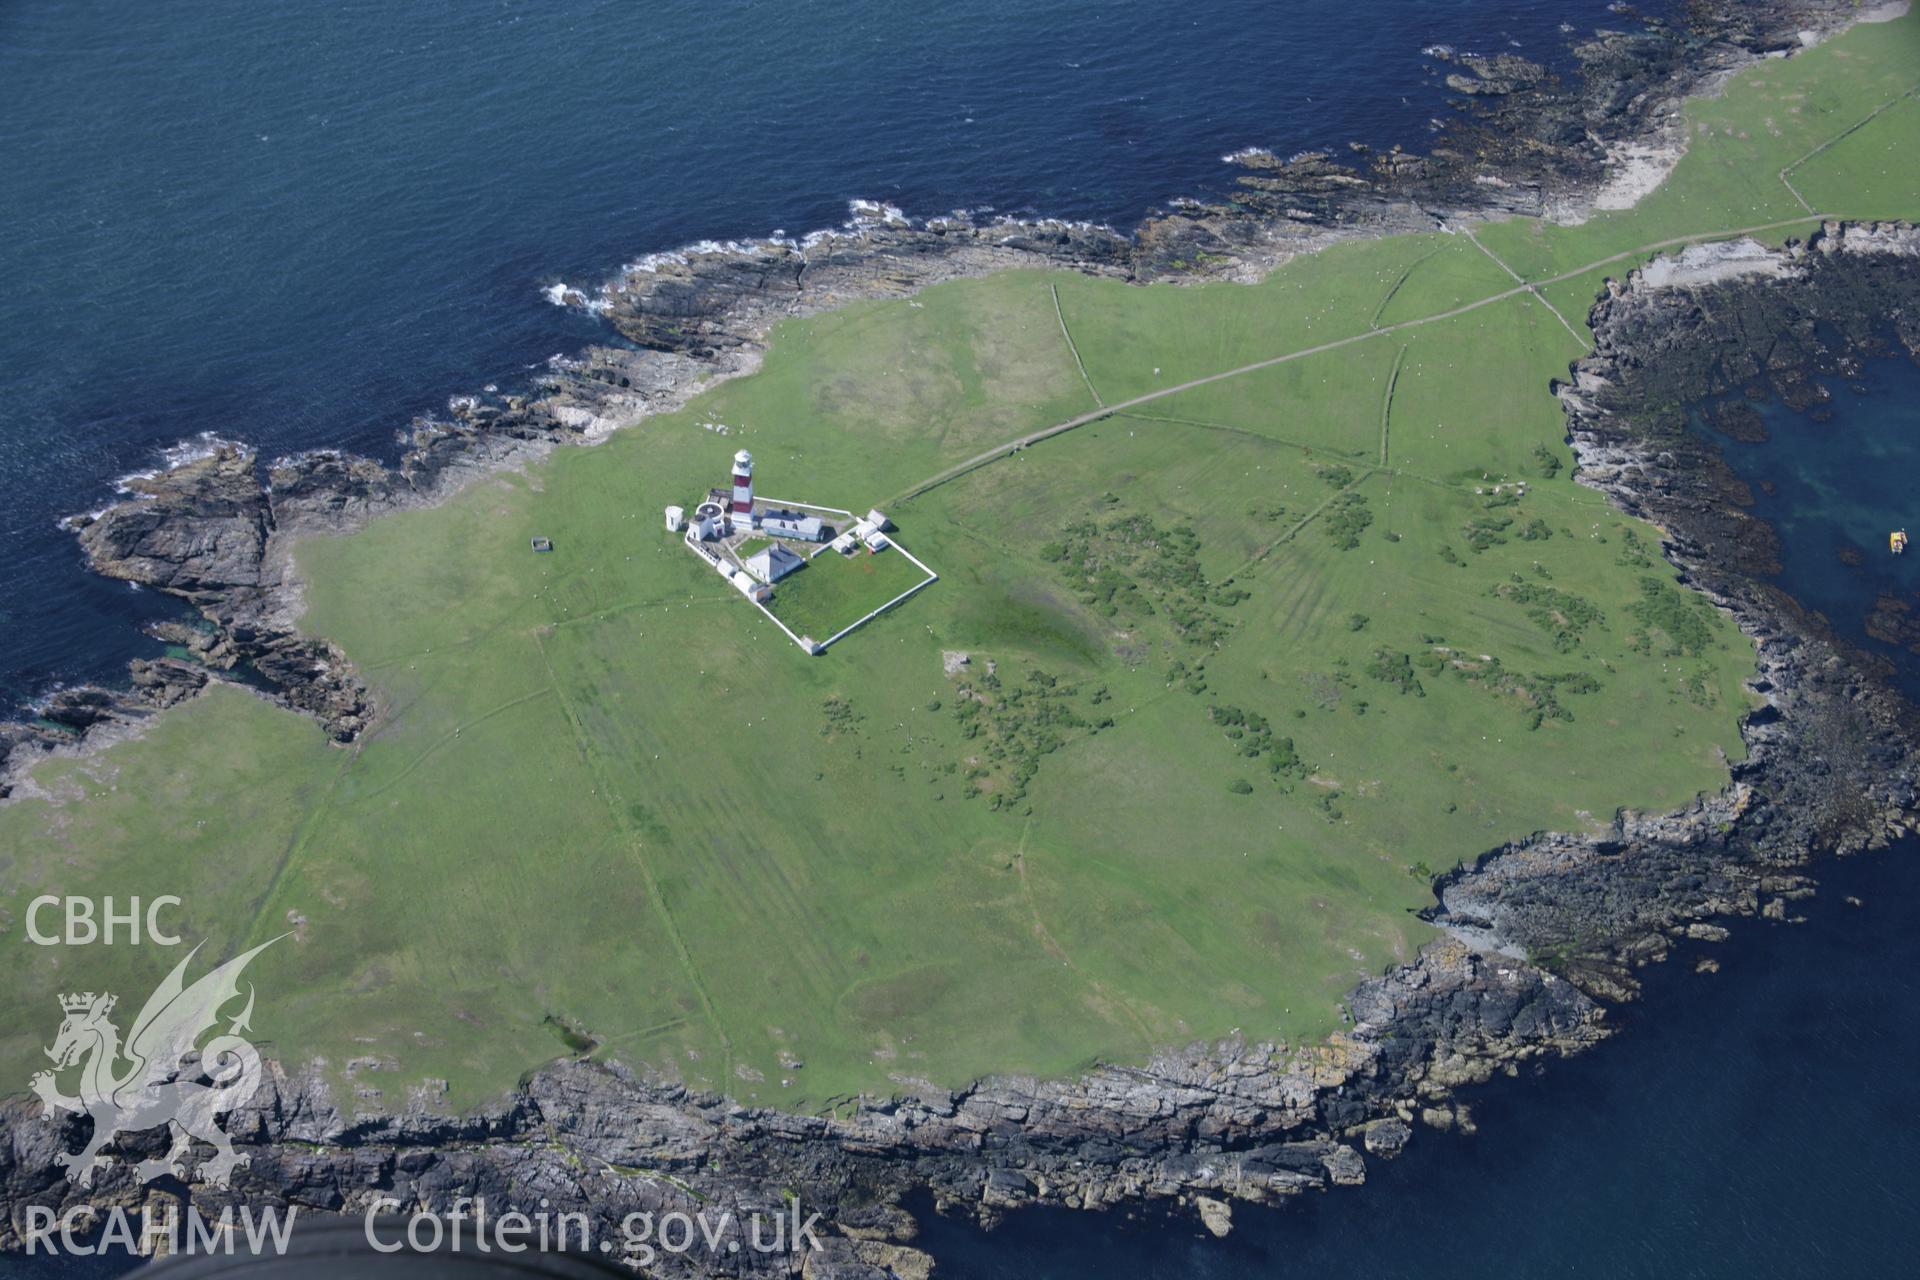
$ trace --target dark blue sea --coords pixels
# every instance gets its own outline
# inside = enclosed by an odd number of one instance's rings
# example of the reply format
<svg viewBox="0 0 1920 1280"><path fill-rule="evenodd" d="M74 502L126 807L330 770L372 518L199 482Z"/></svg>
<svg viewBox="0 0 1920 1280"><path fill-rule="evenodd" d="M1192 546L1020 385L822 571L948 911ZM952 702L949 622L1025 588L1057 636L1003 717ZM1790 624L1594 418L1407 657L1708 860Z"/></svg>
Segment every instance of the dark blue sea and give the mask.
<svg viewBox="0 0 1920 1280"><path fill-rule="evenodd" d="M512 380L546 357L607 335L592 319L549 306L540 290L559 279L593 284L636 256L693 242L838 225L852 197L882 198L918 215L988 208L1133 224L1158 202L1224 187L1223 153L1257 144L1285 153L1352 141L1419 143L1446 104L1428 45L1554 56L1570 36L1615 18L1599 0L1373 0L1366 4L1245 0L952 0L936 5L867 0L309 0L0 0L0 493L0 708L62 681L114 677L145 643L130 623L168 605L85 575L57 517L110 501L115 477L157 465L163 449L208 431L259 443L270 455L330 444L390 455L395 430L459 392Z"/></svg>
<svg viewBox="0 0 1920 1280"><path fill-rule="evenodd" d="M1132 224L1166 199L1224 189L1228 151L1418 142L1447 105L1427 45L1552 57L1573 32L1622 21L1597 0L1148 3L1144 0L673 2L450 0L167 0L0 0L0 493L0 707L74 679L115 678L165 601L87 576L57 517L110 501L116 476L160 465L164 449L212 431L279 453L332 444L388 455L407 420L485 382L509 384L551 354L608 337L596 322L543 300L553 281L594 282L639 255L689 242L837 225L852 197L883 198L914 214L985 208ZM1194 1223L1052 1214L1018 1217L990 1236L931 1219L925 1239L948 1277L1584 1276L1740 1277L1907 1273L1919 1248L1920 1113L1909 1071L1920 1055L1920 868L1909 849L1829 867L1806 925L1742 927L1714 976L1694 976L1689 957L1656 969L1618 1039L1591 1056L1482 1091L1477 1137L1426 1135L1364 1187L1270 1213L1241 1208L1228 1241L1198 1239ZM1920 432L1902 407L1920 403L1920 372L1888 363L1867 397L1844 390L1820 437L1787 423L1736 465L1778 481L1760 513L1792 529L1785 582L1855 637L1879 589L1915 590L1920 559L1836 573L1830 531L1875 551L1894 520L1919 529ZM1880 477L1867 495L1846 474L1870 465Z"/></svg>
<svg viewBox="0 0 1920 1280"><path fill-rule="evenodd" d="M1398 1161L1370 1162L1369 1183L1262 1212L1238 1206L1226 1240L1207 1238L1195 1217L1128 1220L1055 1211L1015 1214L990 1235L927 1214L920 1244L940 1259L942 1280L1723 1280L1805 1280L1912 1275L1920 1252L1920 1104L1910 1082L1920 1043L1920 933L1912 924L1920 893L1920 847L1906 847L1817 868L1821 894L1798 905L1806 924L1742 924L1727 944L1697 946L1643 972L1645 997L1617 1013L1621 1034L1591 1054L1468 1093L1478 1131L1472 1137L1421 1130ZM1696 975L1694 960L1711 953L1722 971Z"/></svg>

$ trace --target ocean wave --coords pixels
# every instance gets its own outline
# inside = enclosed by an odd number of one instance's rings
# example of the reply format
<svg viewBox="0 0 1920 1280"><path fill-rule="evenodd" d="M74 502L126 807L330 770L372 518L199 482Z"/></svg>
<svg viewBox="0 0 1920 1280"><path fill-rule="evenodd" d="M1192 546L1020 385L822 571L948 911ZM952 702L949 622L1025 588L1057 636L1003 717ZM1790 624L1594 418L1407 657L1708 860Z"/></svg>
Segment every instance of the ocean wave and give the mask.
<svg viewBox="0 0 1920 1280"><path fill-rule="evenodd" d="M653 252L622 264L619 269L619 275L657 272L662 266L685 266L695 257L723 255L739 255L791 246L792 242L778 231L769 236L754 240L700 240L674 249Z"/></svg>
<svg viewBox="0 0 1920 1280"><path fill-rule="evenodd" d="M64 532L72 532L78 528L96 521L113 509L114 503L90 511L60 517L54 522L56 528Z"/></svg>
<svg viewBox="0 0 1920 1280"><path fill-rule="evenodd" d="M159 465L121 475L113 483L113 491L117 499L144 499L150 496L141 486L169 472L212 456L223 449L232 448L251 453L251 446L223 437L212 431L205 431L194 437L159 450ZM54 522L56 528L68 532L98 520L119 504L115 502L84 512L59 517Z"/></svg>
<svg viewBox="0 0 1920 1280"><path fill-rule="evenodd" d="M592 291L558 280L541 288L541 295L551 304L599 315L605 312L633 276L655 274L667 268L688 266L707 258L744 258L797 252L805 256L839 244L859 242L878 228L933 228L964 227L1003 231L1002 244L1027 231L1098 232L1112 228L1085 219L995 217L993 205L959 209L917 220L896 205L880 200L858 198L848 201L848 218L837 226L819 228L795 237L782 228L758 238L726 240L704 239L670 249L654 251L622 263L613 277ZM1239 155L1264 151L1252 148ZM550 360L547 367L564 368Z"/></svg>
<svg viewBox="0 0 1920 1280"><path fill-rule="evenodd" d="M542 289L541 294L553 305L564 308L577 308L592 314L602 314L608 305L604 286L594 295L580 288L558 281Z"/></svg>
<svg viewBox="0 0 1920 1280"><path fill-rule="evenodd" d="M1248 146L1221 156L1222 162L1228 164L1245 164L1260 160L1272 160L1275 154L1268 148L1263 146Z"/></svg>
<svg viewBox="0 0 1920 1280"><path fill-rule="evenodd" d="M161 450L161 458L166 469L173 469L212 456L224 448L249 448L240 442L219 436L215 431L205 431L190 440L183 441Z"/></svg>
<svg viewBox="0 0 1920 1280"><path fill-rule="evenodd" d="M137 492L135 485L153 480L168 472L212 456L224 448L248 449L246 445L219 435L212 431L205 431L195 437L161 449L159 466L125 474L115 479L114 490L117 495L127 496Z"/></svg>
<svg viewBox="0 0 1920 1280"><path fill-rule="evenodd" d="M345 451L335 447L321 446L275 457L268 464L269 471L302 466L313 461L323 459L343 459L349 456Z"/></svg>
<svg viewBox="0 0 1920 1280"><path fill-rule="evenodd" d="M908 219L904 212L897 206L884 202L857 198L849 202L853 222L907 223Z"/></svg>

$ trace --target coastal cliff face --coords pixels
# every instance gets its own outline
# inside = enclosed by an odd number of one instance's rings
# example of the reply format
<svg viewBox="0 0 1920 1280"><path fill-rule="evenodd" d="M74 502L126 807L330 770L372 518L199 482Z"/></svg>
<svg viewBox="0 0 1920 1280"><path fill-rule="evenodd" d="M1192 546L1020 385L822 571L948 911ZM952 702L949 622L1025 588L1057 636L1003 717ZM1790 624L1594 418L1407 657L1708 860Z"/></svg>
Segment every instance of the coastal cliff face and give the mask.
<svg viewBox="0 0 1920 1280"><path fill-rule="evenodd" d="M1758 383L1792 403L1812 394L1809 376L1881 348L1886 326L1920 359L1920 238L1911 227L1833 227L1761 270L1704 284L1638 274L1613 287L1592 313L1597 347L1560 389L1583 480L1667 531L1666 553L1757 642L1761 705L1743 727L1749 753L1727 790L1671 815L1620 814L1603 838L1543 835L1499 849L1440 881L1431 918L1451 935L1350 994L1351 1029L1325 1045L1202 1044L1064 1081L989 1079L965 1089L859 1101L830 1117L747 1109L612 1065L564 1061L537 1071L496 1110L455 1119L416 1110L374 1120L342 1113L317 1081L276 1070L260 1098L229 1125L254 1156L227 1192L191 1189L203 1211L232 1200L355 1212L380 1193L439 1210L463 1194L582 1211L611 1226L633 1211L780 1211L789 1192L825 1216L825 1249L802 1260L759 1255L663 1257L660 1274L788 1274L791 1262L813 1276L924 1275L901 1201L917 1193L985 1220L1031 1202L1094 1209L1143 1200L1183 1200L1221 1222L1220 1200L1260 1201L1364 1180L1368 1156L1392 1157L1422 1125L1470 1124L1455 1090L1604 1039L1607 1003L1632 996L1634 966L1663 955L1675 937L1716 938L1725 915L1789 916L1814 856L1876 847L1915 825L1914 712L1857 656L1768 582L1773 535L1744 511L1744 488L1685 423L1683 405ZM660 258L589 299L633 346L592 348L520 392L458 398L445 421L417 424L397 466L325 452L266 465L243 445L215 444L203 458L142 483L135 498L72 523L99 571L173 593L199 609L203 625L166 628L196 659L138 664L130 691L75 690L49 701L42 724L0 731L0 755L58 749L85 730L119 728L243 668L347 743L379 714L342 655L294 630L300 600L286 550L297 536L350 529L381 513L435 500L470 477L683 402L713 378L750 370L777 319L1012 266L1066 266L1127 279L1245 273L1341 234L1431 225L1431 210L1549 212L1596 182L1609 146L1653 125L1673 94L1849 10L1839 3L1727 6L1704 26L1598 41L1578 92L1517 59L1462 60L1459 89L1483 105L1433 156L1373 156L1362 171L1319 160L1251 160L1242 203L1177 211L1127 236L1063 224L906 223L880 210L813 244L777 242ZM76 1136L18 1098L0 1105L0 1189L18 1226L24 1204L132 1204L185 1194L180 1186L140 1187L124 1162L78 1197L52 1161Z"/></svg>

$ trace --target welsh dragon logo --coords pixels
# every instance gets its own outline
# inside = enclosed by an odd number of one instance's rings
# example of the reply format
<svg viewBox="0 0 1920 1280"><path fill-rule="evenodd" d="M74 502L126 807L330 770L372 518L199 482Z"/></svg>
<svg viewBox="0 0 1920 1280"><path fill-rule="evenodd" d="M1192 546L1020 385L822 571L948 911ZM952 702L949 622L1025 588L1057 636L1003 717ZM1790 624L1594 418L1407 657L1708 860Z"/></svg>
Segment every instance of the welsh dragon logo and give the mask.
<svg viewBox="0 0 1920 1280"><path fill-rule="evenodd" d="M254 1002L252 985L247 986L245 1007L231 1019L227 1029L198 1048L198 1067L185 1064L203 1034L218 1027L222 1008L241 995L237 981L244 967L276 938L226 962L186 987L182 977L199 947L182 960L144 1003L124 1041L110 1016L118 1000L114 994L86 992L59 997L65 1017L53 1045L44 1051L56 1066L35 1074L30 1085L46 1106L48 1119L62 1111L91 1116L92 1138L78 1154L63 1152L56 1158L70 1180L86 1188L103 1159L99 1153L119 1134L169 1126L174 1144L164 1156L137 1165L139 1179L148 1182L168 1172L185 1179L185 1155L195 1139L213 1146L217 1155L201 1168L206 1182L224 1189L234 1169L250 1160L236 1151L216 1118L252 1098L262 1080L262 1063L255 1046L238 1033L248 1030ZM57 1075L77 1066L80 1072L76 1096L60 1093Z"/></svg>

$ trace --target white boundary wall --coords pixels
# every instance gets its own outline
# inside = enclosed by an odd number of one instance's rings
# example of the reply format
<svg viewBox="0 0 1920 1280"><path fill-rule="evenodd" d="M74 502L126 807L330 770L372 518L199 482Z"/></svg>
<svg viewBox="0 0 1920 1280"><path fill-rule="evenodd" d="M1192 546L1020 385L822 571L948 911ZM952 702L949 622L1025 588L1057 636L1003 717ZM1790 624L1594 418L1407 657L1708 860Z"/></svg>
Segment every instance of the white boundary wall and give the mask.
<svg viewBox="0 0 1920 1280"><path fill-rule="evenodd" d="M753 606L758 609L798 646L812 654L816 655L823 650L824 646L818 649L809 649L804 640L793 632L761 602L746 597Z"/></svg>
<svg viewBox="0 0 1920 1280"><path fill-rule="evenodd" d="M689 533L683 537L683 543L725 578L725 562L719 554L701 545ZM810 652L818 650L809 650L802 638L794 633L762 603L743 593L742 597L759 610L799 647Z"/></svg>
<svg viewBox="0 0 1920 1280"><path fill-rule="evenodd" d="M870 612L819 644L821 652L849 634L938 580L939 575L923 562L904 549L897 540L890 539L890 549L904 556L927 575L923 580Z"/></svg>
<svg viewBox="0 0 1920 1280"><path fill-rule="evenodd" d="M759 610L799 647L813 656L823 654L827 648L938 580L938 573L908 551L895 539L889 538L889 549L903 555L927 576L922 580L839 631L824 641L815 641L812 648L762 603L747 596L742 597ZM724 577L724 561L721 556L698 543L689 527L682 542ZM842 509L785 500L762 498L761 502L850 516L851 512ZM829 540L808 556L809 561L832 548Z"/></svg>

